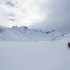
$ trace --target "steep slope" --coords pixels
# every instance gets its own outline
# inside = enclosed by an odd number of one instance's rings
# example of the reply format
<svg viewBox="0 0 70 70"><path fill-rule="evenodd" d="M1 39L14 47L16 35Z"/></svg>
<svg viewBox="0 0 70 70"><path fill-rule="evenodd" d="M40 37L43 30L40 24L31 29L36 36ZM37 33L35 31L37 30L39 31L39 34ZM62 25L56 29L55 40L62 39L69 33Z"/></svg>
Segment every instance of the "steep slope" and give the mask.
<svg viewBox="0 0 70 70"><path fill-rule="evenodd" d="M54 31L55 30L45 32L41 30L33 29L29 29L25 26L18 27L16 26L11 27L13 28L1 27L0 28L0 40L13 41L30 41L28 40L32 41L36 41L49 40L53 40L55 37L60 35L62 33L58 32Z"/></svg>
<svg viewBox="0 0 70 70"><path fill-rule="evenodd" d="M14 33L12 29L4 27L0 27L0 38L1 42L2 40L6 41L10 40L8 41L28 41L31 40L21 35L19 31L18 35L16 32ZM13 30L15 31L17 30Z"/></svg>
<svg viewBox="0 0 70 70"><path fill-rule="evenodd" d="M14 26L11 28L4 27L0 26L0 41L4 40L5 41L42 41L49 40L54 41L55 40L59 40L70 37L70 33L62 33L54 30L50 31L46 31L46 32L41 30L35 29L30 29L25 26L17 27L19 26Z"/></svg>

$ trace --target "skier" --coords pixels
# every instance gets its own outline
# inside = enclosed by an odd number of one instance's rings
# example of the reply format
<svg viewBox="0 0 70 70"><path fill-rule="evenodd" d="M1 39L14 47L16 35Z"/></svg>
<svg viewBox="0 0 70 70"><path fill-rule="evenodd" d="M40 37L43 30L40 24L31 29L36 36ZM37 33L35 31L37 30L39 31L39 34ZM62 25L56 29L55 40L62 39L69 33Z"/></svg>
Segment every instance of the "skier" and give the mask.
<svg viewBox="0 0 70 70"><path fill-rule="evenodd" d="M68 46L70 49L70 43L68 41Z"/></svg>

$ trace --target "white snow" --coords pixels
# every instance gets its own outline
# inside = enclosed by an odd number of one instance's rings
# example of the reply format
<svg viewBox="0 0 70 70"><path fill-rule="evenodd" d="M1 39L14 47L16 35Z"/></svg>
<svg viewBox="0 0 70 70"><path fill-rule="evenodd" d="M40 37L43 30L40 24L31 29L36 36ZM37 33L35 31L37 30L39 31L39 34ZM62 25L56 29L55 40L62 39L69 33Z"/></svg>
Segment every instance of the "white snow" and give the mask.
<svg viewBox="0 0 70 70"><path fill-rule="evenodd" d="M70 70L70 50L67 45L67 44L70 40L70 38L69 40L68 38L63 40L57 41L47 41L31 42L10 42L6 41L8 42L4 41L6 42L2 41L0 43L0 70Z"/></svg>
<svg viewBox="0 0 70 70"><path fill-rule="evenodd" d="M24 9L22 9L21 4L19 6L17 1L17 0L13 1L15 0L3 0L5 1L0 0L0 25L3 25L1 26L0 27L0 70L70 70L70 48L68 48L67 43L70 42L70 33L68 32L64 33L57 31L56 30L59 30L59 29L64 32L68 30L69 31L70 31L68 23L66 24L60 24L59 22L58 26L56 23L50 24L48 25L47 23L47 27L45 31L40 30L36 29L30 29L25 26L17 27L24 24L23 23L25 24L23 25L30 25L31 23L35 23L37 19L38 20L42 19L41 21L43 20L43 19L44 18L39 16L44 16L44 14L42 14L38 12L35 13L35 10L33 10L37 8L33 7L32 6L31 4L27 5L26 4L25 2L24 4ZM25 9L26 5L27 7L27 9ZM1 27L3 26L8 26L6 27ZM12 28L7 28L10 26ZM38 14L39 13L39 15L34 15L37 14ZM14 25L19 25L17 26ZM24 21L23 19L24 17ZM52 29L54 29L56 29L54 30ZM30 12L31 11L33 12ZM52 25L52 28L51 27ZM64 29L65 28L67 29Z"/></svg>
<svg viewBox="0 0 70 70"><path fill-rule="evenodd" d="M17 27L19 26L14 26L11 28L4 27L0 26L0 41L52 41L59 40L70 37L70 33L64 33L54 30L48 31L44 31L36 29L30 29L25 26Z"/></svg>

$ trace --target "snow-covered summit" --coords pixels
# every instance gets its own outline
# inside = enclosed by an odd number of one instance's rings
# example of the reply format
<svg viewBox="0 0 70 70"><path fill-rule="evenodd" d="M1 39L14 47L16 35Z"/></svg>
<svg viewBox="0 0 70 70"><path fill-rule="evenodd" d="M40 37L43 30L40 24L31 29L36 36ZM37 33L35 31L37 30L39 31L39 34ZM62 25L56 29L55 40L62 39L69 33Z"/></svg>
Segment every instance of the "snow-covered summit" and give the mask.
<svg viewBox="0 0 70 70"><path fill-rule="evenodd" d="M0 26L0 40L3 41L1 40L10 41L41 41L52 40L52 41L56 40L60 40L65 38L70 37L70 33L66 33L62 34L62 33L54 30L50 31L46 31L46 32L41 30L35 29L30 29L25 26L17 27L19 26L14 26L10 28Z"/></svg>

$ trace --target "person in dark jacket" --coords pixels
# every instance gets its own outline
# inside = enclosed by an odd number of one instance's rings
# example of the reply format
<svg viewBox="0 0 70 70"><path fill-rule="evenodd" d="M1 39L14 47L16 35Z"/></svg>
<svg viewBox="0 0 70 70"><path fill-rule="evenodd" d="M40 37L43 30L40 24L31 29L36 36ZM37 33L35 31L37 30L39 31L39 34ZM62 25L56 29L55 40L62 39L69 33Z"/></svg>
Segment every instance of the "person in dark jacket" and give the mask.
<svg viewBox="0 0 70 70"><path fill-rule="evenodd" d="M70 49L70 43L68 41L68 46Z"/></svg>

